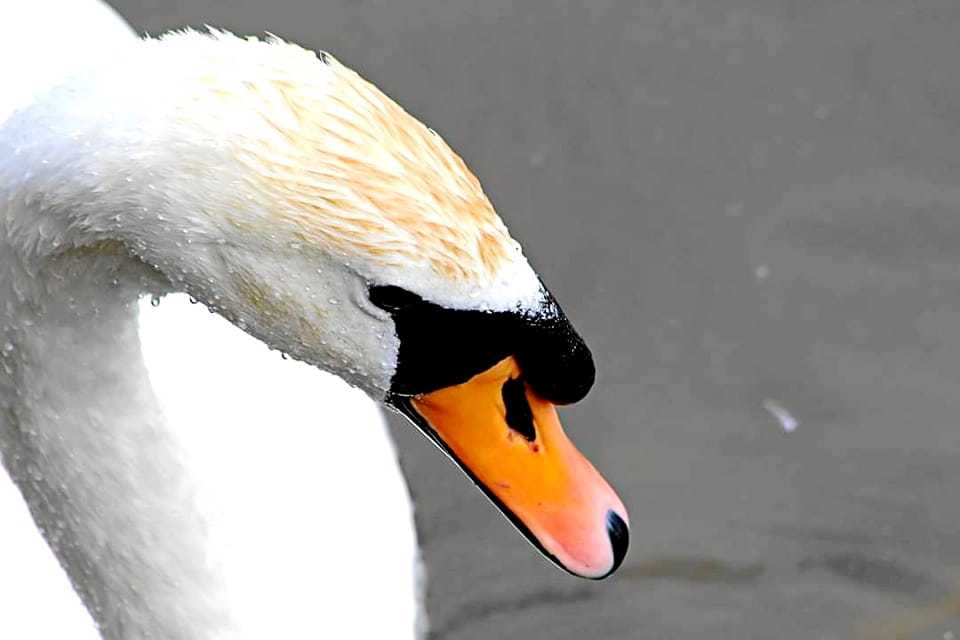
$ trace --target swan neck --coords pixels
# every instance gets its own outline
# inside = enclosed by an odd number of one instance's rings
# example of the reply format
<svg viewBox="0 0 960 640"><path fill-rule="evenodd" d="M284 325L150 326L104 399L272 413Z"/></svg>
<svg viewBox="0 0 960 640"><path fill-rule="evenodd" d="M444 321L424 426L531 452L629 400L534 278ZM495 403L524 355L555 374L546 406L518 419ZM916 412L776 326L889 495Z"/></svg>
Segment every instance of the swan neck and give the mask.
<svg viewBox="0 0 960 640"><path fill-rule="evenodd" d="M0 452L5 467L21 491L36 522L105 638L215 638L227 623L217 581L204 556L204 531L178 445L166 428L143 362L137 328L137 299L150 273L127 256L107 255L66 256L36 264L24 264L0 237Z"/></svg>

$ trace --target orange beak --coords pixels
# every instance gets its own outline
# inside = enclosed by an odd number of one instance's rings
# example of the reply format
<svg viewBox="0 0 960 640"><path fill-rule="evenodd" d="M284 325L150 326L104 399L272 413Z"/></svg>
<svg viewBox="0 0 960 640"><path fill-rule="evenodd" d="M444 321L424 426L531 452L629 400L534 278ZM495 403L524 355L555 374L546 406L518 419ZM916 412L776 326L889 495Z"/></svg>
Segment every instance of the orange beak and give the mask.
<svg viewBox="0 0 960 640"><path fill-rule="evenodd" d="M622 501L590 462L576 449L564 433L554 405L536 395L522 379L522 371L514 357L508 357L464 383L417 396L396 399L397 406L462 468L523 534L550 559L572 574L598 580L611 574L622 562L628 546L628 517Z"/></svg>

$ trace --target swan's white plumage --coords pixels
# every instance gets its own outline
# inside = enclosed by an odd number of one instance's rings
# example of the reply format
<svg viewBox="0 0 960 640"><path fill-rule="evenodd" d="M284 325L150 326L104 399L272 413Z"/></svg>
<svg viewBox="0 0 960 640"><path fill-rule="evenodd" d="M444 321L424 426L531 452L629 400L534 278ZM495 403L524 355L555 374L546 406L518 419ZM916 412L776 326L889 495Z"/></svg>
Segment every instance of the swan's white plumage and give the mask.
<svg viewBox="0 0 960 640"><path fill-rule="evenodd" d="M220 318L178 295L166 297L156 309L145 299L141 305L141 335L151 379L169 422L190 455L190 467L199 485L201 509L210 522L212 555L223 567L242 638L287 637L414 638L418 611L417 550L408 497L379 409L364 394L331 375L281 357ZM92 623L30 518L15 487L4 477L0 485L0 520L3 524L0 548L0 638L93 640L96 636Z"/></svg>
<svg viewBox="0 0 960 640"><path fill-rule="evenodd" d="M145 305L141 333L152 382L176 434L189 453L188 464L198 477L201 505L207 510L218 561L225 567L227 595L237 604L236 637L412 637L416 612L415 579L416 545L408 498L379 409L368 398L335 378L298 363L288 362L220 319L176 296L155 309ZM0 42L0 55L21 63L5 68L0 121L71 71L131 38L129 29L110 9L94 0L26 0L3 5L1 22L14 25ZM4 477L0 485L0 637L26 640L65 637L76 639L96 637L89 619L34 527L15 488Z"/></svg>
<svg viewBox="0 0 960 640"><path fill-rule="evenodd" d="M191 456L191 468L199 483L201 512L209 519L214 556L222 566L244 638L309 637L307 629L343 638L410 638L415 624L416 541L411 519L410 502L380 410L364 393L305 364L287 360L182 295L169 296L155 309L145 299L141 304L141 335L150 378L167 415Z"/></svg>
<svg viewBox="0 0 960 640"><path fill-rule="evenodd" d="M3 90L0 94L0 124L15 110L29 104L36 94L60 80L76 64L134 36L129 27L106 5L97 1L40 0L35 2L7 2L0 9L3 23L18 28L7 28L0 42L0 57L18 63L5 65L3 73ZM23 640L47 640L51 638L69 638L77 640L93 640L99 637L91 619L48 546L38 533L20 493L4 472L0 474L0 573L0 638L17 638Z"/></svg>
<svg viewBox="0 0 960 640"><path fill-rule="evenodd" d="M99 638L93 622L46 543L40 535L16 486L2 473L0 477L0 565L3 569L0 573L0 638L15 638L21 640L48 640L54 638L69 638L73 640L95 640Z"/></svg>
<svg viewBox="0 0 960 640"><path fill-rule="evenodd" d="M15 109L29 104L37 92L44 90L60 80L74 67L82 65L113 49L119 43L125 43L135 35L129 26L107 5L97 0L25 0L4 2L0 9L5 27L0 46L5 62L3 69L3 86L0 95L0 123Z"/></svg>

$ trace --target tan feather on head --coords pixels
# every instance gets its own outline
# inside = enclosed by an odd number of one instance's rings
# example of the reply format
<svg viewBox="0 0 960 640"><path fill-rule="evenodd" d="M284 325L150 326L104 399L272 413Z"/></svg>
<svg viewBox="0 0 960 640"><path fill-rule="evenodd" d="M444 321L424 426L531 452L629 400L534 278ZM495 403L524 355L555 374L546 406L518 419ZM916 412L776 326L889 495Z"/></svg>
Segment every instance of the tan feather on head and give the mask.
<svg viewBox="0 0 960 640"><path fill-rule="evenodd" d="M262 94L263 117L273 126L275 137L245 136L239 156L275 198L290 205L279 214L287 216L305 242L319 242L385 266L424 265L443 278L481 286L491 281L507 258L520 251L485 195L478 180L437 133L423 125L381 91L327 54L321 55L329 71L323 87L278 75L247 83L246 89ZM307 57L315 54L287 44Z"/></svg>

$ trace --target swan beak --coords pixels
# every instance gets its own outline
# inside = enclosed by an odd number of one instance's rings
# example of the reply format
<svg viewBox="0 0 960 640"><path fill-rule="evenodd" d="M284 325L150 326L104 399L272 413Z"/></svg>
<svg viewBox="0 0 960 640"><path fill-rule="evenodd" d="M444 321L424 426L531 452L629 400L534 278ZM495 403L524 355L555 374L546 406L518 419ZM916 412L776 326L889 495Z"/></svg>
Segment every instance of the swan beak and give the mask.
<svg viewBox="0 0 960 640"><path fill-rule="evenodd" d="M523 380L521 368L513 357L508 357L464 383L417 396L395 399L396 406L444 450L472 479L533 544L564 570L584 578L601 579L613 573L625 558L629 534L627 510L613 489L564 434L554 405L538 396Z"/></svg>

